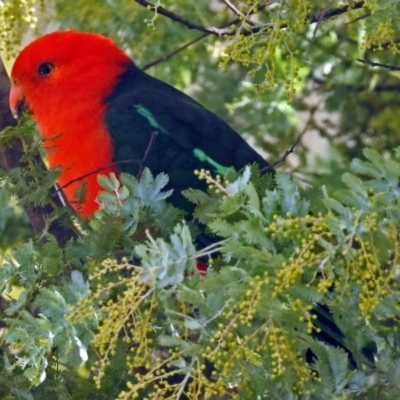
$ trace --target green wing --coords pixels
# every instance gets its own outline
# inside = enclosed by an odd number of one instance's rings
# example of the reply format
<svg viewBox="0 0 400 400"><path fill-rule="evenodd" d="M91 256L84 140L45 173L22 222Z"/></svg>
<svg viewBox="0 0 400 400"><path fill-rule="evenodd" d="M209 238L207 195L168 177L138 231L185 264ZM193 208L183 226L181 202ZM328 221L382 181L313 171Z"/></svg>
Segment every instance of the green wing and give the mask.
<svg viewBox="0 0 400 400"><path fill-rule="evenodd" d="M203 168L222 175L230 166L238 170L247 164L257 162L261 168L270 165L232 129L222 120L188 96L169 85L147 75L132 64L122 76L114 91L107 99L106 124L112 137L115 150L114 161L118 163L118 168L122 171L137 175L144 166L149 167L153 174L164 172L170 176L169 188L175 189L171 200L174 205L189 210L191 206L180 194L182 190L189 188L205 189L205 184L196 177L194 171Z"/></svg>

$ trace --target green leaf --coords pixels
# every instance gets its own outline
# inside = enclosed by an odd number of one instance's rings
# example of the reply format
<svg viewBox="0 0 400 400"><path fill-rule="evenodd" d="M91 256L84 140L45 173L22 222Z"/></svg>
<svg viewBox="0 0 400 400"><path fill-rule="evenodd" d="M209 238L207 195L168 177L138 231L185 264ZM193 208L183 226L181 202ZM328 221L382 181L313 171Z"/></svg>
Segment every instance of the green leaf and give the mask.
<svg viewBox="0 0 400 400"><path fill-rule="evenodd" d="M97 179L99 184L105 189L110 192L117 191L120 186L120 183L114 173L112 173L108 176L104 175L97 175Z"/></svg>

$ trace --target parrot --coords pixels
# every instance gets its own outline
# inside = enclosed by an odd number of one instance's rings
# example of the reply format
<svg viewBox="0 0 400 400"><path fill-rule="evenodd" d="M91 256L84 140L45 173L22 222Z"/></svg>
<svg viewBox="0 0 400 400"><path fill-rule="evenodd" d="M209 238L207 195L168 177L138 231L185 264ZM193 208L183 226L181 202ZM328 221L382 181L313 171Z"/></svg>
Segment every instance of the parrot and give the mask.
<svg viewBox="0 0 400 400"><path fill-rule="evenodd" d="M127 54L110 39L99 34L67 30L46 34L26 46L17 57L11 71L10 107L15 116L26 108L30 111L39 128L46 157L51 168L62 168L58 181L68 202L80 217L87 219L100 208L96 198L102 189L96 175L126 172L138 177L145 166L154 174L167 173L170 178L166 190L173 189L170 201L173 205L189 212L193 211L193 206L181 193L185 188L206 189L206 183L197 177L193 171L207 170L222 175L231 168L238 170L251 163L257 163L260 168L272 172L270 164L224 121L184 93L142 71ZM84 187L84 201L76 194Z"/></svg>
<svg viewBox="0 0 400 400"><path fill-rule="evenodd" d="M239 170L249 164L256 163L263 172L274 173L273 167L234 130L224 121L183 92L145 73L133 62L128 54L121 49L110 39L99 34L66 30L47 34L33 41L22 50L16 59L11 72L10 108L17 117L23 110L29 110L38 126L47 160L51 168L61 168L58 182L68 202L78 215L84 219L90 218L100 207L97 197L102 189L98 181L97 175L119 174L125 172L139 177L145 166L154 174L167 173L169 177L167 189L174 189L169 201L174 205L190 213L194 207L182 194L182 190L190 188L204 190L207 185L195 175L195 171L208 170L213 173L223 175L231 168ZM321 311L317 312L327 331L321 340L342 346L343 334L334 324L330 324L330 311L319 307ZM83 200L76 194L83 185L85 195ZM198 270L203 271L208 268L198 260Z"/></svg>

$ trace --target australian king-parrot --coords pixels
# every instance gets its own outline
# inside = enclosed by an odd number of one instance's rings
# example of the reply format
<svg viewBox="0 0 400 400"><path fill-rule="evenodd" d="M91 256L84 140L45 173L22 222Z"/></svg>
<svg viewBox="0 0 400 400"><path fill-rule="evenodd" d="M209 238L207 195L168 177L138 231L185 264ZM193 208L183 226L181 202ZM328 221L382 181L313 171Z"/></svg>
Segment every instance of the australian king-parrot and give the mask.
<svg viewBox="0 0 400 400"><path fill-rule="evenodd" d="M70 204L81 217L87 218L99 208L96 199L101 188L96 175L125 172L138 176L143 167L148 167L154 175L165 171L169 176L168 189L173 189L171 204L190 211L191 204L181 195L182 190L189 188L205 189L205 183L196 177L193 171L203 169L222 174L229 166L239 170L249 163L257 163L262 168L268 168L269 164L238 134L228 124L187 95L171 86L146 74L111 40L101 35L68 30L45 35L25 47L15 61L11 74L10 107L15 112L24 107L29 109L38 125L50 167L62 167L58 182ZM75 198L78 188L84 185L85 191L84 201Z"/></svg>
<svg viewBox="0 0 400 400"><path fill-rule="evenodd" d="M143 167L148 167L154 175L163 172L168 174L170 179L167 189L173 189L171 200L173 205L190 211L191 205L181 194L182 190L189 188L205 189L206 184L194 174L195 170L205 169L217 173L223 173L226 168L233 167L238 171L247 164L257 163L261 169L272 172L270 165L237 133L225 122L190 97L166 83L148 75L135 65L128 55L109 39L101 35L70 30L48 34L32 42L21 51L14 64L11 75L10 107L15 112L28 107L39 127L45 151L50 167L61 167L62 171L58 182L70 204L81 217L88 218L100 207L96 199L101 189L96 175L125 172L138 176ZM323 340L336 344L342 342L341 333L334 325L330 326L329 312L320 307L319 319L323 320L328 332ZM75 194L83 184L85 188L85 197L83 202L75 198Z"/></svg>

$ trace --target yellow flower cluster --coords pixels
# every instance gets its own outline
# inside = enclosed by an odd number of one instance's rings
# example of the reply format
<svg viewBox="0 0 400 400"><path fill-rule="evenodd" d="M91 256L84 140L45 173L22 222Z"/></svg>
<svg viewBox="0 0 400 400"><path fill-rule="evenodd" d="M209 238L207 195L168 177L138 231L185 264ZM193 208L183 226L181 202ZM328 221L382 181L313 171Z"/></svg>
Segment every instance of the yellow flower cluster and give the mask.
<svg viewBox="0 0 400 400"><path fill-rule="evenodd" d="M20 43L20 39L23 33L28 29L35 29L38 20L36 15L39 8L43 8L43 2L36 0L4 0L0 2L0 51L5 51L7 54L12 55Z"/></svg>

